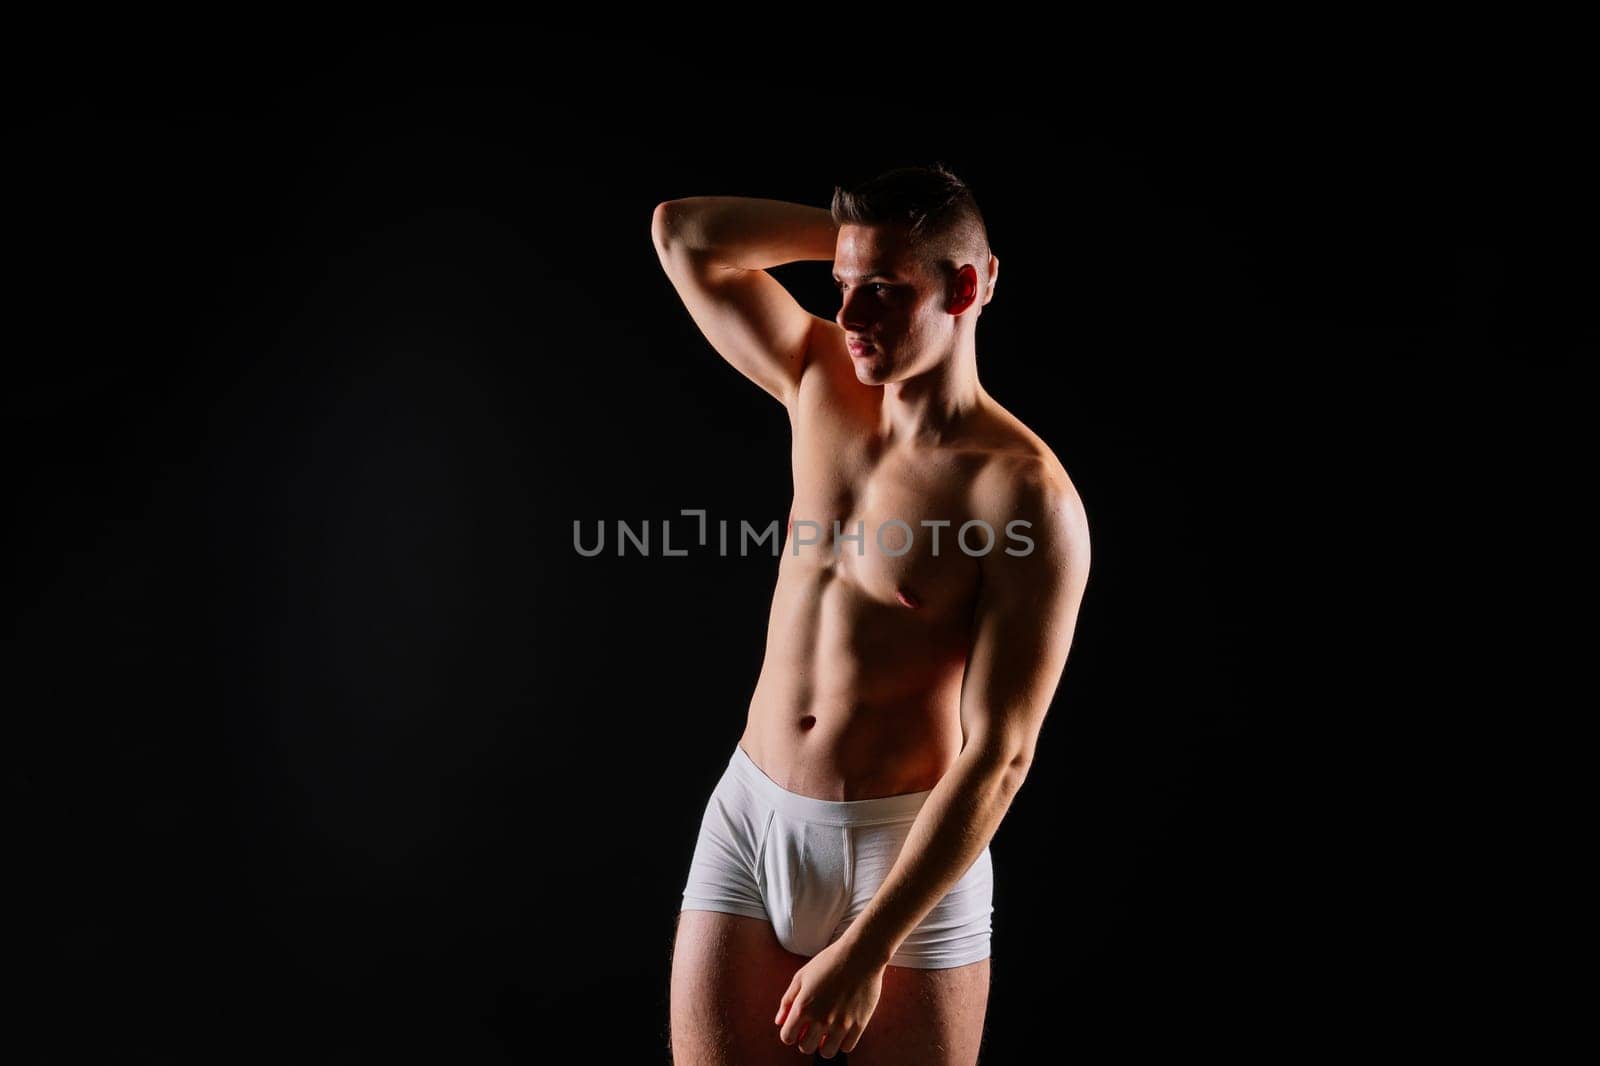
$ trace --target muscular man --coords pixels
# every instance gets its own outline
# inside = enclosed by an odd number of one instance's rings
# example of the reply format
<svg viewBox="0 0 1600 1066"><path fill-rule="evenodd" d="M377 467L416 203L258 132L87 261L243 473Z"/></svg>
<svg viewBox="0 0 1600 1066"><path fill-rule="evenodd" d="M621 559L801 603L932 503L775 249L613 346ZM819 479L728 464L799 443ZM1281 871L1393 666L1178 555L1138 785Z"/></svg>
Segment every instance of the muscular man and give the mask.
<svg viewBox="0 0 1600 1066"><path fill-rule="evenodd" d="M773 200L718 196L673 199L656 206L651 231L662 266L706 339L736 369L786 407L792 427L793 504L769 618L765 656L742 734L706 807L682 902L672 957L669 1034L676 1065L794 1063L796 1053L848 1054L854 1066L969 1064L976 1062L988 999L992 873L988 843L1027 774L1042 723L1064 668L1089 567L1085 511L1060 462L1042 440L990 396L978 381L975 336L981 310L993 297L1000 267L972 193L942 165L896 169L853 189L836 188L830 210ZM766 268L806 259L831 260L842 303L833 321L808 314Z"/></svg>

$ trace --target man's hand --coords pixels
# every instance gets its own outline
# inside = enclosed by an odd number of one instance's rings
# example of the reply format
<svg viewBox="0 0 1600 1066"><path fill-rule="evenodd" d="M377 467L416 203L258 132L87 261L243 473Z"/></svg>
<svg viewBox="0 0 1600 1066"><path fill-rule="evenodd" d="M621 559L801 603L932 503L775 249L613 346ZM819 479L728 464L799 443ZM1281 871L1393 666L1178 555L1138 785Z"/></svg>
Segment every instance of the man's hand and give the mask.
<svg viewBox="0 0 1600 1066"><path fill-rule="evenodd" d="M780 1003L775 1023L780 1026L779 1039L788 1046L799 1042L796 1050L808 1054L818 1051L829 1060L839 1051L852 1052L873 1013L880 996L885 965L852 950L851 942L841 939L823 949L797 971Z"/></svg>

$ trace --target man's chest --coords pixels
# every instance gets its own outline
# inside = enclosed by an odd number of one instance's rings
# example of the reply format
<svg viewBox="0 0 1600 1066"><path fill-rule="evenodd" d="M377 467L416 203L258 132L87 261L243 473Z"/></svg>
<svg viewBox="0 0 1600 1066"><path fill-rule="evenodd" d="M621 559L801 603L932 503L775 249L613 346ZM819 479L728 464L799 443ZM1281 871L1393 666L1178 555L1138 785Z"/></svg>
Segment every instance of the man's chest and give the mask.
<svg viewBox="0 0 1600 1066"><path fill-rule="evenodd" d="M979 456L926 450L879 451L867 435L824 430L796 435L793 453L794 505L784 553L798 562L847 582L869 600L897 610L914 611L930 619L965 610L977 585L979 555L991 541L984 522L974 520L969 490Z"/></svg>

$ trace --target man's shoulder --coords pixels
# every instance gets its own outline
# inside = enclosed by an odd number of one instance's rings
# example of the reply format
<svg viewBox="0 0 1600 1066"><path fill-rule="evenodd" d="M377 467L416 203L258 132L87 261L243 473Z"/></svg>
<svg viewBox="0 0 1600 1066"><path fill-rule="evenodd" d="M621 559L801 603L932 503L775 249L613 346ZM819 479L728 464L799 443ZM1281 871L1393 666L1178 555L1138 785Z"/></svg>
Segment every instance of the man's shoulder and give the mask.
<svg viewBox="0 0 1600 1066"><path fill-rule="evenodd" d="M1013 417L1002 420L973 483L972 503L975 516L983 519L999 532L1010 522L1020 520L1033 526L1046 525L1059 535L1086 536L1087 524L1082 498L1061 460L1038 435Z"/></svg>
<svg viewBox="0 0 1600 1066"><path fill-rule="evenodd" d="M1003 495L1036 494L1077 494L1072 482L1061 460L1041 437L1013 414L996 404L986 421L983 433L984 460L978 473L978 479L986 491Z"/></svg>

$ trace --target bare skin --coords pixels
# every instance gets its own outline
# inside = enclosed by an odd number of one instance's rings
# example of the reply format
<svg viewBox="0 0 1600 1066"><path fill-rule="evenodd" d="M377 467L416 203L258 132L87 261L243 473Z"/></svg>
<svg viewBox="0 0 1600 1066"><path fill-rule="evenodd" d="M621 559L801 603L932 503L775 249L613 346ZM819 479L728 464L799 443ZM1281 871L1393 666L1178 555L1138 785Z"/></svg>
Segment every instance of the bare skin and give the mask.
<svg viewBox="0 0 1600 1066"><path fill-rule="evenodd" d="M989 960L945 970L888 966L896 945L982 851L1025 774L1037 731L1063 666L1087 569L1087 532L1080 503L1062 466L1044 442L986 393L976 374L975 323L998 282L998 258L928 270L897 226L836 226L825 210L765 200L704 196L658 206L652 231L664 267L704 335L729 363L785 405L791 419L794 498L768 623L766 653L738 745L778 785L806 796L847 801L935 789L888 881L846 936L811 960L784 952L766 921L712 912L682 913L672 958L672 1044L677 1064L792 1062L796 1053L847 1051L857 1065L975 1063L987 1004ZM798 259L831 259L842 303L832 322L806 313L764 268ZM1021 535L1049 546L1022 561L1004 553L1030 546L1008 536L1008 521L1033 518ZM964 522L986 521L995 539L976 526L957 542Z"/></svg>

